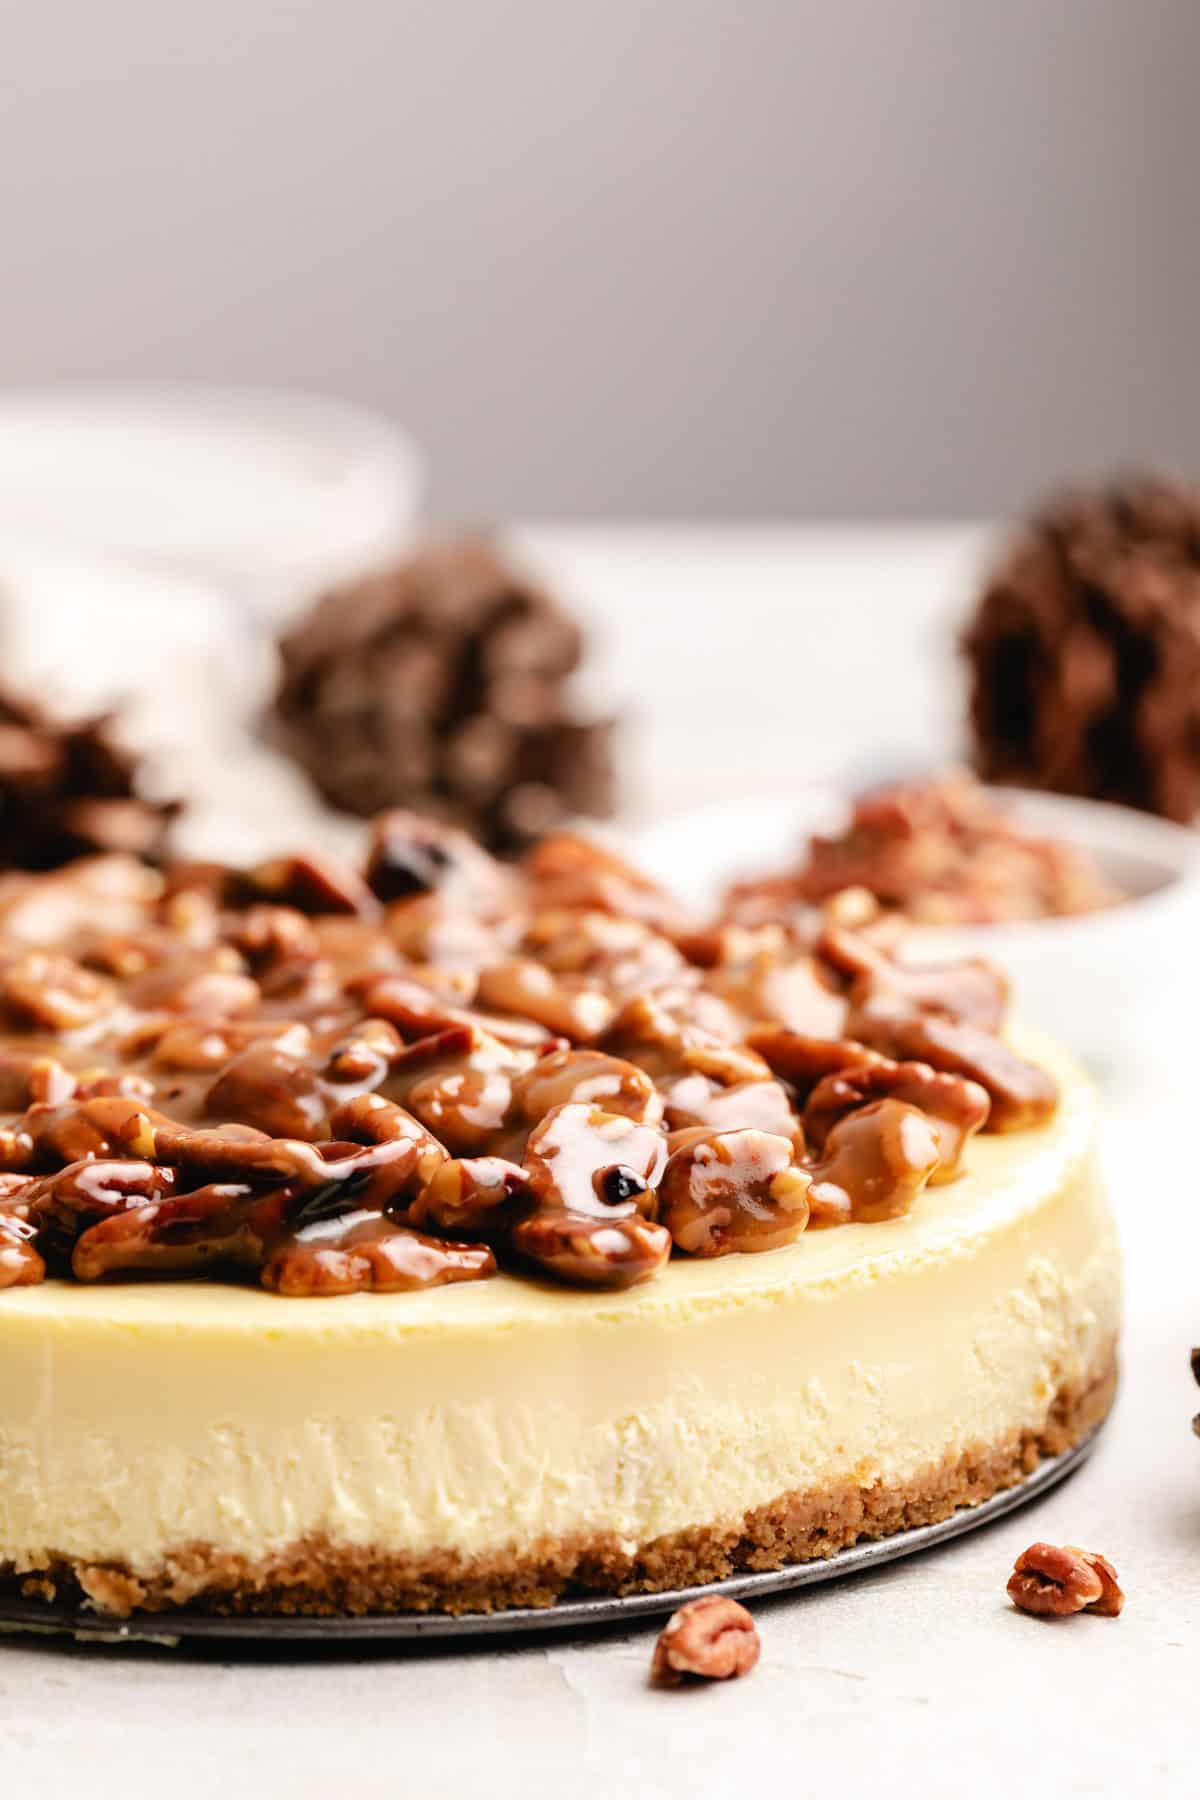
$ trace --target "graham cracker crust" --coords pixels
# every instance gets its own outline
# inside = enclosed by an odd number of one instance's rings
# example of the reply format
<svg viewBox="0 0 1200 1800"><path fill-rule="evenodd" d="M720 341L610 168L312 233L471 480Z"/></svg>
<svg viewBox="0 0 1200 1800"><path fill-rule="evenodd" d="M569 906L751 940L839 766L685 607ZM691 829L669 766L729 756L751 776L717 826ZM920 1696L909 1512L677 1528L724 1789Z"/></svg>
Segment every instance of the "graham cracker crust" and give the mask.
<svg viewBox="0 0 1200 1800"><path fill-rule="evenodd" d="M450 1549L419 1555L387 1553L310 1538L259 1562L194 1543L173 1554L153 1576L138 1576L116 1563L91 1563L54 1555L38 1570L17 1575L11 1563L0 1568L27 1596L91 1606L114 1617L188 1607L220 1614L331 1615L411 1611L486 1612L521 1606L546 1607L567 1594L652 1592L711 1582L744 1570L766 1570L831 1556L851 1544L938 1522L1021 1481L1043 1458L1060 1454L1081 1441L1107 1415L1116 1392L1117 1366L1114 1348L1088 1384L1058 1391L1041 1427L950 1457L903 1485L845 1483L817 1491L794 1491L752 1511L736 1526L699 1525L659 1538L631 1552L612 1536L546 1541L531 1549L468 1558Z"/></svg>

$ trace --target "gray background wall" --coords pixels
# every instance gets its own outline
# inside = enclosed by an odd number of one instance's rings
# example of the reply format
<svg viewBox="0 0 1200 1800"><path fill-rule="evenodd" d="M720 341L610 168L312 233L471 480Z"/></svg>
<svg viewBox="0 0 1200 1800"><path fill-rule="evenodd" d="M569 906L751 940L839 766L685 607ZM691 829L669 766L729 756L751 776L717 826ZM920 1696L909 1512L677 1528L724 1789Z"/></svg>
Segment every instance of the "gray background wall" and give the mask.
<svg viewBox="0 0 1200 1800"><path fill-rule="evenodd" d="M0 0L0 381L66 376L188 376L304 384L380 407L408 424L430 454L434 504L441 512L645 516L947 515L1004 510L1061 473L1145 454L1200 468L1200 236L1197 215L1199 6L1195 0L790 0L292 0Z"/></svg>

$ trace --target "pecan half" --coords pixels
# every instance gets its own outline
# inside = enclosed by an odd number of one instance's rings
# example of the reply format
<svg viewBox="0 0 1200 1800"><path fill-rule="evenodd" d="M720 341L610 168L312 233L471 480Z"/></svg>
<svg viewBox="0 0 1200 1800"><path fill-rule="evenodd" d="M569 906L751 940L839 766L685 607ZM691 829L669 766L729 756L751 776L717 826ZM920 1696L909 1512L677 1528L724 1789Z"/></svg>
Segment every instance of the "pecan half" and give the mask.
<svg viewBox="0 0 1200 1800"><path fill-rule="evenodd" d="M659 1216L679 1248L696 1256L713 1257L735 1252L769 1251L795 1240L808 1225L810 1174L795 1164L793 1143L788 1137L750 1128L719 1131L691 1131L679 1134L681 1140L668 1159L659 1188Z"/></svg>
<svg viewBox="0 0 1200 1800"><path fill-rule="evenodd" d="M1084 1610L1112 1617L1119 1616L1125 1600L1113 1565L1101 1555L1071 1546L1056 1546L1037 1541L1018 1557L1006 1588L1010 1598L1018 1609L1041 1616L1060 1617Z"/></svg>
<svg viewBox="0 0 1200 1800"><path fill-rule="evenodd" d="M703 1596L686 1604L671 1617L656 1641L651 1667L651 1681L660 1686L677 1686L689 1679L722 1680L739 1677L751 1671L760 1658L761 1644L752 1616L740 1603L723 1595Z"/></svg>
<svg viewBox="0 0 1200 1800"><path fill-rule="evenodd" d="M941 1158L929 1181L932 1186L953 1180L960 1171L961 1158L968 1139L986 1123L991 1105L987 1092L977 1083L957 1075L939 1072L925 1063L881 1061L828 1076L813 1090L804 1112L804 1129L808 1142L817 1153L823 1149L834 1126L849 1113L873 1101L890 1097L917 1107L935 1123Z"/></svg>

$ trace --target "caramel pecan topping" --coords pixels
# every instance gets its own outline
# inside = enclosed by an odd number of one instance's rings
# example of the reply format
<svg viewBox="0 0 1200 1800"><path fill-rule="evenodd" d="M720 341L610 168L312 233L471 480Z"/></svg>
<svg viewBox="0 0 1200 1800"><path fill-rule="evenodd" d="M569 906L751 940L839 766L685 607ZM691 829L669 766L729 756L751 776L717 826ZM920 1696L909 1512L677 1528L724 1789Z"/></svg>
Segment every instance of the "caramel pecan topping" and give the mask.
<svg viewBox="0 0 1200 1800"><path fill-rule="evenodd" d="M533 851L523 872L501 868L457 832L396 813L378 823L365 881L324 858L286 858L245 873L211 867L173 870L164 880L110 857L47 877L7 877L0 898L0 1107L0 1286L66 1275L86 1282L138 1274L253 1280L287 1295L393 1290L487 1277L495 1269L614 1289L652 1278L671 1254L762 1253L795 1242L807 1225L892 1218L909 1207L925 1182L953 1175L990 1102L996 1130L1039 1123L1054 1107L1054 1084L989 1030L1003 987L985 968L915 970L845 929L865 909L846 900L810 925L689 927L658 889L609 853L564 836Z"/></svg>
<svg viewBox="0 0 1200 1800"><path fill-rule="evenodd" d="M1040 1616L1059 1617L1087 1610L1110 1618L1120 1615L1125 1599L1112 1564L1101 1555L1071 1546L1055 1546L1039 1541L1018 1556L1006 1590L1017 1608Z"/></svg>
<svg viewBox="0 0 1200 1800"><path fill-rule="evenodd" d="M656 1641L651 1668L651 1681L660 1686L678 1686L689 1679L724 1680L748 1674L759 1660L761 1645L752 1616L738 1601L719 1595L711 1595L689 1602L672 1616Z"/></svg>

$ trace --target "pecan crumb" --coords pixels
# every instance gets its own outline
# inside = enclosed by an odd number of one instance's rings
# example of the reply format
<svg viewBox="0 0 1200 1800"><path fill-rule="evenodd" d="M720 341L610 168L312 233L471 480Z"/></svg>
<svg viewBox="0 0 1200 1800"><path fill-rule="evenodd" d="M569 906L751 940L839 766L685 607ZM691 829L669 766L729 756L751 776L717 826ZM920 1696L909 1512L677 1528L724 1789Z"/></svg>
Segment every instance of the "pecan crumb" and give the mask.
<svg viewBox="0 0 1200 1800"><path fill-rule="evenodd" d="M1086 1610L1110 1617L1119 1616L1125 1601L1114 1567L1104 1556L1071 1545L1057 1546L1038 1541L1019 1556L1007 1586L1008 1595L1017 1609L1042 1616L1059 1617Z"/></svg>
<svg viewBox="0 0 1200 1800"><path fill-rule="evenodd" d="M651 1667L651 1682L661 1686L679 1686L689 1678L704 1680L724 1680L747 1674L759 1660L761 1645L751 1614L735 1600L716 1594L688 1602L672 1616L656 1641Z"/></svg>

